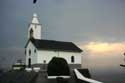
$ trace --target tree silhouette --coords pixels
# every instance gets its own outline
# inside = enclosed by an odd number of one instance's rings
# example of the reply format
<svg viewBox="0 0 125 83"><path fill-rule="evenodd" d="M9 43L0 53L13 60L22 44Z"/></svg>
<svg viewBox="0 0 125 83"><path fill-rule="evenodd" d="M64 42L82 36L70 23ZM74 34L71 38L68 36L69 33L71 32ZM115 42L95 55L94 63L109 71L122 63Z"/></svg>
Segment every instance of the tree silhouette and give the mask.
<svg viewBox="0 0 125 83"><path fill-rule="evenodd" d="M57 57L53 57L51 61L48 63L47 72L49 76L55 76L66 75L70 75L70 72L69 67L67 61L63 58Z"/></svg>

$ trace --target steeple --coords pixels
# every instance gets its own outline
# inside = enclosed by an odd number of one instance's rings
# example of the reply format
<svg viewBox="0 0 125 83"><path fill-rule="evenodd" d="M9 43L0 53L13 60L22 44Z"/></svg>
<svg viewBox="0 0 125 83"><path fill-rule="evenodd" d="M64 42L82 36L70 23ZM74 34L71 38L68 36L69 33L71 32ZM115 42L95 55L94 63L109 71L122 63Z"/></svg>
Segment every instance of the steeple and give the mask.
<svg viewBox="0 0 125 83"><path fill-rule="evenodd" d="M28 36L29 40L31 38L37 39L41 39L41 27L42 27L40 23L39 22L38 17L36 13L34 13L32 19L32 20L29 26L28 32Z"/></svg>
<svg viewBox="0 0 125 83"><path fill-rule="evenodd" d="M39 23L38 17L36 13L33 14L32 23L36 24L40 24Z"/></svg>

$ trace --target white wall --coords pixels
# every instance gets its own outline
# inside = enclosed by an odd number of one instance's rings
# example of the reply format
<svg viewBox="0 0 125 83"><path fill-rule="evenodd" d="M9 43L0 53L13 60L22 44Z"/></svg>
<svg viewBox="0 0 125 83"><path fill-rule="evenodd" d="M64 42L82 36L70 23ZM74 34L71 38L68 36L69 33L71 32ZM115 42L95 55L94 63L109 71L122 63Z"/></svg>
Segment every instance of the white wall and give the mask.
<svg viewBox="0 0 125 83"><path fill-rule="evenodd" d="M34 36L35 39L41 39L41 26L42 25L38 24L36 26L35 24Z"/></svg>
<svg viewBox="0 0 125 83"><path fill-rule="evenodd" d="M30 31L32 27L33 33L33 37L36 39L41 39L41 27L43 27L39 24L33 24L31 23L28 30L28 38L30 38Z"/></svg>
<svg viewBox="0 0 125 83"><path fill-rule="evenodd" d="M26 65L28 65L28 59L31 58L31 64L33 64L37 63L37 50L34 46L30 41L26 49ZM29 56L29 50L31 50L31 54ZM36 53L33 51L36 49Z"/></svg>
<svg viewBox="0 0 125 83"><path fill-rule="evenodd" d="M44 50L42 51L38 51L37 63L43 63L45 59L46 61L47 64L52 58L52 57L56 56L56 53L53 51L48 51Z"/></svg>
<svg viewBox="0 0 125 83"><path fill-rule="evenodd" d="M66 59L69 64L81 64L81 53L75 52L71 52L57 51L43 50L37 50L33 44L30 42L29 43L26 49L26 65L28 65L28 59L31 58L31 64L38 64L42 63L43 65L45 59L46 61L47 64L53 57L61 57ZM74 56L74 63L71 62L71 56ZM29 50L31 50L31 55L29 55ZM36 49L36 53L33 51Z"/></svg>
<svg viewBox="0 0 125 83"><path fill-rule="evenodd" d="M59 57L62 57L66 59L69 64L73 64L71 61L71 56L74 56L74 64L81 64L81 53L75 52L59 52Z"/></svg>
<svg viewBox="0 0 125 83"><path fill-rule="evenodd" d="M59 51L61 52L55 51L51 51L44 50L36 52L38 53L37 59L37 63L43 63L45 59L47 63L52 59L52 57L56 56L57 57L62 57L66 59L69 64L77 64L81 64L81 53L73 52L67 52ZM74 56L75 61L74 59L75 62L73 63L71 61L71 56Z"/></svg>

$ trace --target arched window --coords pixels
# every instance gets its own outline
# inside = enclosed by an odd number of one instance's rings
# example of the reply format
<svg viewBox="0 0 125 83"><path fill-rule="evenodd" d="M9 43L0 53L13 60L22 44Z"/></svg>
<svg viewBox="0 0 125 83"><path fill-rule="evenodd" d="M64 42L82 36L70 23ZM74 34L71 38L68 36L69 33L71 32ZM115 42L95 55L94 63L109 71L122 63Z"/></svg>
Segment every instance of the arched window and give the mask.
<svg viewBox="0 0 125 83"><path fill-rule="evenodd" d="M31 50L29 50L29 57L31 54Z"/></svg>
<svg viewBox="0 0 125 83"><path fill-rule="evenodd" d="M71 62L74 63L75 61L74 56L71 56Z"/></svg>
<svg viewBox="0 0 125 83"><path fill-rule="evenodd" d="M33 38L33 29L30 29L30 39Z"/></svg>

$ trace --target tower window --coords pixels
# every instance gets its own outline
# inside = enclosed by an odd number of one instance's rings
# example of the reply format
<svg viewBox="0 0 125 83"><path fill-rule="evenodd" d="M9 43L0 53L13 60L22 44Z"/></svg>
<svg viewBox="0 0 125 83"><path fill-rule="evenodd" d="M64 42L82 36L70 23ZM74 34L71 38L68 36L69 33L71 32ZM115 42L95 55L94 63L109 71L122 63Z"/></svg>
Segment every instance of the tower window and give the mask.
<svg viewBox="0 0 125 83"><path fill-rule="evenodd" d="M30 29L30 38L33 38L33 29Z"/></svg>
<svg viewBox="0 0 125 83"><path fill-rule="evenodd" d="M35 48L34 53L36 53L36 49Z"/></svg>
<svg viewBox="0 0 125 83"><path fill-rule="evenodd" d="M71 62L74 63L75 62L74 57L75 56L71 56Z"/></svg>
<svg viewBox="0 0 125 83"><path fill-rule="evenodd" d="M31 50L29 50L29 57L31 54Z"/></svg>

